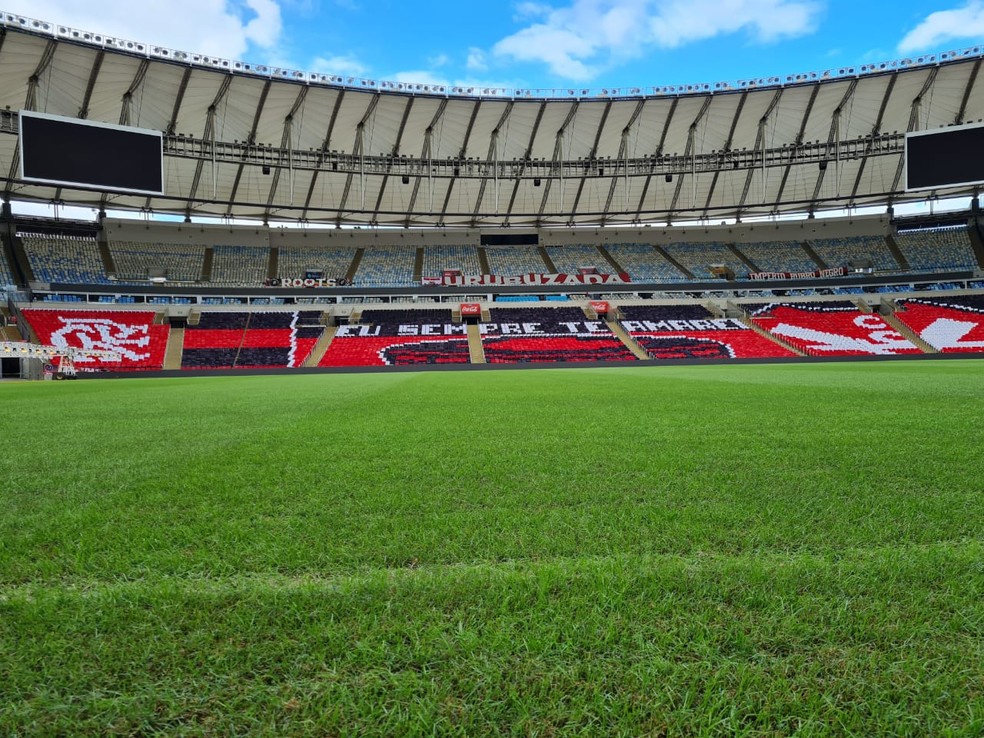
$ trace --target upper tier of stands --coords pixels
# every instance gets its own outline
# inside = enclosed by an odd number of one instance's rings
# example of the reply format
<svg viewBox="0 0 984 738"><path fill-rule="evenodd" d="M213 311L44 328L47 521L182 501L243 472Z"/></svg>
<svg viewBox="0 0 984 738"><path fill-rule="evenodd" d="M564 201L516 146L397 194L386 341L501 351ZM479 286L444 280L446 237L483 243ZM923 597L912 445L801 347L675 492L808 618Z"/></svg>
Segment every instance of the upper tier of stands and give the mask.
<svg viewBox="0 0 984 738"><path fill-rule="evenodd" d="M648 282L646 281L663 282L681 281L686 279L686 275L666 259L650 245L637 243L621 243L607 246L607 251L629 275L633 281Z"/></svg>
<svg viewBox="0 0 984 738"><path fill-rule="evenodd" d="M2 249L0 249L0 287L14 284L15 281L12 275L13 274L7 263L5 255Z"/></svg>
<svg viewBox="0 0 984 738"><path fill-rule="evenodd" d="M423 247L422 276L431 277L440 277L445 270L457 270L466 275L474 275L481 274L482 270L477 247L472 245L442 245Z"/></svg>
<svg viewBox="0 0 984 738"><path fill-rule="evenodd" d="M298 278L313 270L329 278L344 279L354 272L352 287L376 288L419 286L421 277L436 277L451 269L470 276L486 272L503 277L555 271L571 274L590 267L607 274L619 267L635 282L674 282L715 279L710 267L718 265L728 266L741 281L753 270L772 272L812 272L821 267L871 266L878 272L899 273L907 261L912 273L977 269L976 231L965 225L904 232L890 237L867 235L798 241L793 240L741 243L717 241L672 242L663 246L633 242L599 245L589 243L545 246L479 246L467 244L410 246L382 245L344 248L221 244L111 241L102 250L95 237L25 233L21 238L35 282L104 285L142 284L161 274L170 282L211 284L218 286L262 286L269 276ZM0 262L0 277L10 281L11 270Z"/></svg>
<svg viewBox="0 0 984 738"><path fill-rule="evenodd" d="M957 269L974 269L977 265L967 226L958 226L896 233L895 240L900 250L907 259L910 269L920 271L931 271Z"/></svg>
<svg viewBox="0 0 984 738"><path fill-rule="evenodd" d="M711 279L715 278L710 269L711 265L723 265L732 269L736 275L743 275L749 271L747 266L729 249L724 244L715 242L701 243L671 243L664 247L665 252L688 270L699 280Z"/></svg>
<svg viewBox="0 0 984 738"><path fill-rule="evenodd" d="M846 267L853 263L864 263L870 261L875 270L897 271L901 268L891 251L885 239L880 236L853 236L849 237L814 240L809 243L820 258L830 267Z"/></svg>
<svg viewBox="0 0 984 738"><path fill-rule="evenodd" d="M533 247L514 247L486 247L485 252L491 273L500 276L518 276L531 273L536 274L549 272L537 248Z"/></svg>
<svg viewBox="0 0 984 738"><path fill-rule="evenodd" d="M284 246L279 249L278 270L278 276L288 278L296 278L303 277L308 270L321 271L326 278L342 279L347 275L356 252L351 249L325 248L305 248Z"/></svg>
<svg viewBox="0 0 984 738"><path fill-rule="evenodd" d="M261 247L230 245L215 245L213 249L213 257L211 273L211 282L219 284L252 285L260 284L267 278L270 254L270 249L266 247Z"/></svg>
<svg viewBox="0 0 984 738"><path fill-rule="evenodd" d="M414 282L414 268L416 257L416 247L385 247L365 250L353 281L354 286L375 287L392 287L413 286Z"/></svg>
<svg viewBox="0 0 984 738"><path fill-rule="evenodd" d="M739 244L737 248L762 272L811 272L820 268L804 250L798 241L775 241L773 242L747 243Z"/></svg>
<svg viewBox="0 0 984 738"><path fill-rule="evenodd" d="M164 275L169 281L186 282L198 282L202 276L205 249L199 245L176 243L156 243L110 242L108 246L116 269L116 274L119 281L146 281L149 276L163 271Z"/></svg>
<svg viewBox="0 0 984 738"><path fill-rule="evenodd" d="M30 234L22 234L21 239L36 281L48 283L99 284L112 284L106 275L96 238L92 237L54 236Z"/></svg>
<svg viewBox="0 0 984 738"><path fill-rule="evenodd" d="M601 254L596 246L590 245L567 245L563 246L552 246L546 247L546 252L558 273L565 274L577 274L583 268L596 268L598 273L609 273L613 270L610 265Z"/></svg>

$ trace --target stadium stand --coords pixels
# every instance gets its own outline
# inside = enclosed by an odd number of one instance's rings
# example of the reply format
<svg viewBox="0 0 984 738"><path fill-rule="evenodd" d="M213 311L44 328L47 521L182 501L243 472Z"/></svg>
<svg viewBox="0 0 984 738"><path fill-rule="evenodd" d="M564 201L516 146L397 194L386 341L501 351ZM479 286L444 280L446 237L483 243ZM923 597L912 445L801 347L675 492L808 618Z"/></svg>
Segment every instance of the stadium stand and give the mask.
<svg viewBox="0 0 984 738"><path fill-rule="evenodd" d="M185 282L197 282L201 278L205 252L204 247L199 245L176 243L109 242L108 246L114 262L118 281L123 282L146 281L150 275L162 270L168 281Z"/></svg>
<svg viewBox="0 0 984 738"><path fill-rule="evenodd" d="M632 281L643 282L668 282L685 280L686 276L654 249L651 245L638 243L622 243L611 245L606 247L609 254L627 271Z"/></svg>
<svg viewBox="0 0 984 738"><path fill-rule="evenodd" d="M910 269L916 271L938 271L954 269L975 269L977 264L966 225L959 226L900 232L895 235L895 240L900 250L908 261Z"/></svg>
<svg viewBox="0 0 984 738"><path fill-rule="evenodd" d="M752 320L759 326L811 356L893 355L923 353L920 349L876 314L863 312L851 301L838 301L809 304L790 304L774 303L750 309Z"/></svg>
<svg viewBox="0 0 984 738"><path fill-rule="evenodd" d="M416 247L378 247L365 250L353 281L354 286L373 287L390 287L413 286L414 267L416 258Z"/></svg>
<svg viewBox="0 0 984 738"><path fill-rule="evenodd" d="M926 299L908 299L898 301L895 317L923 340L942 353L984 353L984 295L971 296L955 296Z"/></svg>
<svg viewBox="0 0 984 738"><path fill-rule="evenodd" d="M107 277L96 239L92 237L81 237L28 234L21 234L21 239L36 282L104 285L113 283Z"/></svg>
<svg viewBox="0 0 984 738"><path fill-rule="evenodd" d="M536 274L549 272L538 250L533 247L487 247L485 251L487 260L492 274L500 276L518 276L526 274Z"/></svg>
<svg viewBox="0 0 984 738"><path fill-rule="evenodd" d="M665 246L665 251L698 279L711 279L715 278L710 269L711 265L723 265L732 269L736 276L748 273L748 267L731 251L724 244L716 242L706 243L672 243Z"/></svg>
<svg viewBox="0 0 984 738"><path fill-rule="evenodd" d="M793 356L793 352L749 328L740 321L732 318L717 318L701 305L670 305L666 306L621 306L620 325L654 360L708 358L724 359L784 357Z"/></svg>
<svg viewBox="0 0 984 738"><path fill-rule="evenodd" d="M490 308L490 321L480 326L486 361L491 364L615 361L636 361L636 356L611 331L603 321L589 321L581 309L572 307L557 308Z"/></svg>
<svg viewBox="0 0 984 738"><path fill-rule="evenodd" d="M229 245L215 245L213 249L213 257L210 282L224 284L249 285L260 285L266 280L270 253L269 248L264 247Z"/></svg>
<svg viewBox="0 0 984 738"><path fill-rule="evenodd" d="M477 247L468 245L440 245L438 246L427 246L423 250L422 276L433 277L440 277L445 270L458 270L464 275L477 275L482 273Z"/></svg>
<svg viewBox="0 0 984 738"><path fill-rule="evenodd" d="M45 309L27 308L21 312L41 344L62 347L114 351L121 355L121 362L112 362L102 359L80 357L74 361L80 371L91 370L133 371L138 370L158 370L162 368L167 347L169 325L155 324L156 313L152 311L113 311Z"/></svg>
<svg viewBox="0 0 984 738"><path fill-rule="evenodd" d="M8 265L2 249L0 249L0 287L14 284L15 280L11 271Z"/></svg>
<svg viewBox="0 0 984 738"><path fill-rule="evenodd" d="M546 246L546 251L558 273L569 274L578 274L581 268L596 268L598 273L608 274L613 271L611 266L603 257L596 247L591 245Z"/></svg>
<svg viewBox="0 0 984 738"><path fill-rule="evenodd" d="M351 249L323 248L309 248L285 246L279 249L278 276L285 278L302 278L308 270L321 271L325 278L341 279L347 275L356 252Z"/></svg>
<svg viewBox="0 0 984 738"><path fill-rule="evenodd" d="M762 272L812 272L820 268L805 252L797 241L776 241L772 242L744 243L738 244L737 248Z"/></svg>
<svg viewBox="0 0 984 738"><path fill-rule="evenodd" d="M281 368L294 368L302 365L324 330L320 322L321 313L317 311L240 312L203 311L199 316L198 324L185 327L182 369Z"/></svg>
<svg viewBox="0 0 984 738"><path fill-rule="evenodd" d="M847 267L852 263L864 263L870 261L873 269L883 271L897 271L901 268L882 236L854 236L848 237L813 240L810 245L820 258L830 267Z"/></svg>
<svg viewBox="0 0 984 738"><path fill-rule="evenodd" d="M374 309L362 311L360 324L340 327L319 365L323 367L364 366L391 366L421 364L469 363L470 359L466 325L453 323L451 310L423 310Z"/></svg>

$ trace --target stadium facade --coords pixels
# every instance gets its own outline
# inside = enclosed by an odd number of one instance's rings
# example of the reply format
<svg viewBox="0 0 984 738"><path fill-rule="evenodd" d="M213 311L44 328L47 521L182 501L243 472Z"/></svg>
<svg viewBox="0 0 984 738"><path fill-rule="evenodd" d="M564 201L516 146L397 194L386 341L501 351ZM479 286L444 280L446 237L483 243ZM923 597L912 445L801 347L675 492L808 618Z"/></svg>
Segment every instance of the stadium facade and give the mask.
<svg viewBox="0 0 984 738"><path fill-rule="evenodd" d="M598 91L472 89L392 83L276 69L119 39L4 13L0 17L0 163L4 192L2 281L10 285L4 322L20 321L2 337L124 353L133 369L331 366L497 362L596 361L979 352L984 248L976 201L980 177L907 188L907 141L917 132L975 131L984 116L983 48L973 48L878 64L754 80ZM147 133L161 150L159 184L122 187L98 179L35 176L37 153L58 147L28 143L29 126L67 125L88 143L115 132ZM101 215L92 223L14 217L12 201L90 207ZM893 207L954 197L973 200L966 212L896 220ZM129 159L105 144L85 143L88 171L114 172ZM872 217L815 218L870 206L888 211ZM463 314L463 304L478 305L474 321ZM144 217L111 220L107 210ZM500 300L538 304L502 308Z"/></svg>

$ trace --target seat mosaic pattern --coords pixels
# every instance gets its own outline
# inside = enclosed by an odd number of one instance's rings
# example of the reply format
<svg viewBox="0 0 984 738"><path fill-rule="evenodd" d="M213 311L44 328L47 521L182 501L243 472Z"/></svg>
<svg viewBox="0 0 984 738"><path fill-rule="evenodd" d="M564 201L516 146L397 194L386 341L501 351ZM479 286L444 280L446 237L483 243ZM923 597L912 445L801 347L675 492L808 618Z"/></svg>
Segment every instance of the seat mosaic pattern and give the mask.
<svg viewBox="0 0 984 738"><path fill-rule="evenodd" d="M325 329L320 323L320 311L273 312L214 312L201 312L198 324L186 326L181 369L283 368L301 367Z"/></svg>
<svg viewBox="0 0 984 738"><path fill-rule="evenodd" d="M76 368L81 371L92 370L132 371L143 370L160 370L163 366L169 334L169 325L154 324L155 315L153 311L121 311L38 309L31 308L21 311L42 345L55 347L113 351L121 355L121 360L117 362L99 358L80 357L75 359Z"/></svg>
<svg viewBox="0 0 984 738"><path fill-rule="evenodd" d="M620 361L637 361L636 356L615 336L604 322L588 320L580 308L565 307L561 308L490 308L490 321L479 325L486 362L493 364Z"/></svg>
<svg viewBox="0 0 984 738"><path fill-rule="evenodd" d="M363 311L359 324L340 327L319 365L323 367L364 366L397 366L421 364L464 364L470 362L466 325L453 323L451 310L419 310L376 309Z"/></svg>
<svg viewBox="0 0 984 738"><path fill-rule="evenodd" d="M853 303L818 303L814 304L768 304L753 310L752 317L755 323L811 356L842 356L920 354L921 350L876 314L861 312Z"/></svg>
<svg viewBox="0 0 984 738"><path fill-rule="evenodd" d="M754 331L738 320L730 318L717 318L701 305L674 305L670 306L622 306L620 325L654 360L763 358L796 356L793 352Z"/></svg>
<svg viewBox="0 0 984 738"><path fill-rule="evenodd" d="M895 317L941 353L984 353L984 295L927 299L914 299L899 301Z"/></svg>

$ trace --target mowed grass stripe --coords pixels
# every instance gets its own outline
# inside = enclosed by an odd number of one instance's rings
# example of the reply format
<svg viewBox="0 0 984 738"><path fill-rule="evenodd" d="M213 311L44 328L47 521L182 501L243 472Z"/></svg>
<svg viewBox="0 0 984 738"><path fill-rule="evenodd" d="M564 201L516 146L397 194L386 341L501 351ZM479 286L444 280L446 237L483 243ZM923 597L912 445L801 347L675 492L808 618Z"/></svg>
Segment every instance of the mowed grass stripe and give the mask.
<svg viewBox="0 0 984 738"><path fill-rule="evenodd" d="M980 419L984 414L984 361L874 363L138 380L0 386L0 419L12 441L0 457L0 674L0 734L216 734L979 735L984 731L984 660Z"/></svg>
<svg viewBox="0 0 984 738"><path fill-rule="evenodd" d="M0 583L188 575L227 575L255 571L340 573L384 567L555 557L831 549L965 539L982 531L980 419L984 414L984 374L980 361L858 365L666 368L611 370L121 381L3 387L3 408L17 432L0 460Z"/></svg>
<svg viewBox="0 0 984 738"><path fill-rule="evenodd" d="M14 732L85 733L452 735L576 734L637 735L977 735L984 726L984 605L983 546L974 543L826 558L803 554L788 557L622 558L379 573L327 582L291 582L289 587L241 582L232 588L192 581L117 584L84 594L51 590L0 602L1 657L7 668L0 722Z"/></svg>

